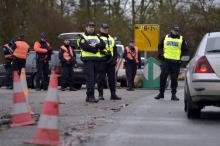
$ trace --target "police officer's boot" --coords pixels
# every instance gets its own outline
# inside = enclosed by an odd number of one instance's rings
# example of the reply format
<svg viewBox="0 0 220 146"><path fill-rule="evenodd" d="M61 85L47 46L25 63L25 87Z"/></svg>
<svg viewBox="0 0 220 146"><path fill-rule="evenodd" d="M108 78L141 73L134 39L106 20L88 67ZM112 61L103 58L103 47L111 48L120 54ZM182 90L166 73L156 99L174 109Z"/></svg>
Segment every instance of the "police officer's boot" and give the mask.
<svg viewBox="0 0 220 146"><path fill-rule="evenodd" d="M94 94L90 94L92 93L88 94L87 95L86 102L93 103L98 103L99 101L100 100L96 100Z"/></svg>
<svg viewBox="0 0 220 146"><path fill-rule="evenodd" d="M114 100L121 100L121 97L118 97L115 92L111 92L111 98L109 99Z"/></svg>
<svg viewBox="0 0 220 146"><path fill-rule="evenodd" d="M61 87L61 91L65 91L65 87Z"/></svg>
<svg viewBox="0 0 220 146"><path fill-rule="evenodd" d="M99 100L105 100L103 96L103 91L99 91Z"/></svg>
<svg viewBox="0 0 220 146"><path fill-rule="evenodd" d="M153 98L158 100L159 99L163 99L164 98L164 94L160 93L155 97Z"/></svg>
<svg viewBox="0 0 220 146"><path fill-rule="evenodd" d="M97 98L96 100L94 96L93 96L88 99L90 99L89 102L92 103L98 103L99 101Z"/></svg>
<svg viewBox="0 0 220 146"><path fill-rule="evenodd" d="M172 94L171 99L171 100L175 101L179 101L179 97L178 99L175 94Z"/></svg>

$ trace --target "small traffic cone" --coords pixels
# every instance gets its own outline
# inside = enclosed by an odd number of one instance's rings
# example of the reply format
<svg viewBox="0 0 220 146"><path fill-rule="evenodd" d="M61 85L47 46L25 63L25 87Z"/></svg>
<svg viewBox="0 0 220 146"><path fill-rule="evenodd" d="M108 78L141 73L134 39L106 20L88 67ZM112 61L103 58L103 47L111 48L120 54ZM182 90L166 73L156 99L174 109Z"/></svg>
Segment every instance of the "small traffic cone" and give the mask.
<svg viewBox="0 0 220 146"><path fill-rule="evenodd" d="M27 85L26 77L26 73L25 68L22 68L20 77L22 88L24 92L25 98L26 96L26 101L28 105L28 109L31 114L33 115L34 113L31 106L30 106L29 102L29 98L27 97L29 97L29 93Z"/></svg>
<svg viewBox="0 0 220 146"><path fill-rule="evenodd" d="M25 96L23 91L21 85L20 79L17 71L14 71L13 74L13 87L14 85L13 92L13 104L12 121L12 127L22 126L34 124L35 122L32 118L32 117L28 110L28 105L27 105Z"/></svg>
<svg viewBox="0 0 220 146"><path fill-rule="evenodd" d="M48 91L47 96L43 104L43 107L41 113L40 119L38 123L37 129L34 136L33 140L27 141L23 142L25 143L28 143L40 145L59 146L62 144L60 141L58 126L59 105L59 103L57 91L58 82L57 77L54 70L52 70L51 73L50 81Z"/></svg>

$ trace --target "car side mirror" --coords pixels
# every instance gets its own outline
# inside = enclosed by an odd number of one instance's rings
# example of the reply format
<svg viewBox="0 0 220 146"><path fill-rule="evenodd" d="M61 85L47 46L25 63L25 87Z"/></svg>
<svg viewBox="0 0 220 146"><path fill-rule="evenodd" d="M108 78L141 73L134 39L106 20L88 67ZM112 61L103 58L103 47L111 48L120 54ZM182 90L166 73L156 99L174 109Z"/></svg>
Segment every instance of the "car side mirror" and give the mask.
<svg viewBox="0 0 220 146"><path fill-rule="evenodd" d="M190 60L190 56L183 56L181 57L181 61L182 61L186 62Z"/></svg>

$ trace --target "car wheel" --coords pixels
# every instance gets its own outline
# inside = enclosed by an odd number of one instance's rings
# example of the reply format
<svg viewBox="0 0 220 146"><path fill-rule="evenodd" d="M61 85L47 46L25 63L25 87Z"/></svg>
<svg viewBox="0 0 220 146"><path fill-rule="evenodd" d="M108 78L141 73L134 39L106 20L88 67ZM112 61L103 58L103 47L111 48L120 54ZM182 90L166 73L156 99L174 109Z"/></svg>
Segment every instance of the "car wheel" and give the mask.
<svg viewBox="0 0 220 146"><path fill-rule="evenodd" d="M188 118L200 118L201 110L196 103L194 103L192 102L192 98L189 93L189 88L187 84L185 85L184 94L184 109L186 113Z"/></svg>
<svg viewBox="0 0 220 146"><path fill-rule="evenodd" d="M83 84L74 84L74 88L79 89L77 90L81 89L82 85Z"/></svg>
<svg viewBox="0 0 220 146"><path fill-rule="evenodd" d="M125 81L121 81L120 84L121 87L126 87L127 85L126 79Z"/></svg>

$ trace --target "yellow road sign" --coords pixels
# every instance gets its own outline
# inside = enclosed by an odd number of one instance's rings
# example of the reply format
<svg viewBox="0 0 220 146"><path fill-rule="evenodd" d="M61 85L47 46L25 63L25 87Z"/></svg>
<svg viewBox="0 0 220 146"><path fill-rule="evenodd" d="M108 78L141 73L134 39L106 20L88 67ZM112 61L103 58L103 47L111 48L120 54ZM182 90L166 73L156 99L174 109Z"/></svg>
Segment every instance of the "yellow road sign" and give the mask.
<svg viewBox="0 0 220 146"><path fill-rule="evenodd" d="M158 24L136 24L135 27L135 34L134 32L135 38L135 45L140 49L138 50L145 51L157 51L158 49L159 36L159 32L160 28Z"/></svg>

